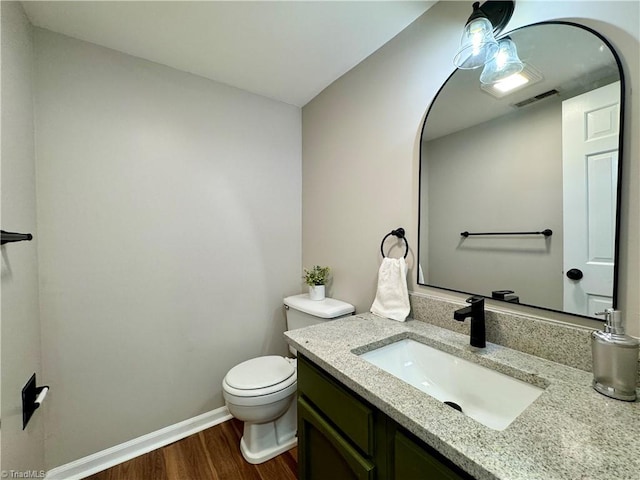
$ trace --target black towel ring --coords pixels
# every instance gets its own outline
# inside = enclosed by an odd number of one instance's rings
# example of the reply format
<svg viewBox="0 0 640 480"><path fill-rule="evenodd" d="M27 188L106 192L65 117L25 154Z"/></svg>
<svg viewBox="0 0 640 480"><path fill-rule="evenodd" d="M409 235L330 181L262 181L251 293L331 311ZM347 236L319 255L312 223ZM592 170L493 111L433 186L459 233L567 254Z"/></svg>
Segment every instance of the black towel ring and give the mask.
<svg viewBox="0 0 640 480"><path fill-rule="evenodd" d="M405 243L406 248L404 258L406 258L408 254L409 248L408 242L405 236L405 230L401 227L393 230L384 237L381 243L381 248L380 246L381 253L383 258L386 258L383 248L384 243L387 238L392 235L397 237L399 239L403 239Z"/></svg>

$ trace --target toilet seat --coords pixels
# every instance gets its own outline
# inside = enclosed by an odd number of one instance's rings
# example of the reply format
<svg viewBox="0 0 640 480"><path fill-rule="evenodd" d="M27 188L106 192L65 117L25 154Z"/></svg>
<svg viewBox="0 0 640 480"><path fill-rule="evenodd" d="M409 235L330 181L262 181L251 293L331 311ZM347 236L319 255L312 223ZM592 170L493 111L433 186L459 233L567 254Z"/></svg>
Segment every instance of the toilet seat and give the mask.
<svg viewBox="0 0 640 480"><path fill-rule="evenodd" d="M264 356L245 361L230 370L223 380L223 390L227 399L237 403L245 405L264 404L274 402L296 391L297 383L297 373L293 362L283 357L277 356Z"/></svg>
<svg viewBox="0 0 640 480"><path fill-rule="evenodd" d="M228 385L233 388L240 390L253 390L267 388L281 383L287 380L295 373L295 369L290 362L282 356L270 355L250 359L239 364L231 369L225 377Z"/></svg>

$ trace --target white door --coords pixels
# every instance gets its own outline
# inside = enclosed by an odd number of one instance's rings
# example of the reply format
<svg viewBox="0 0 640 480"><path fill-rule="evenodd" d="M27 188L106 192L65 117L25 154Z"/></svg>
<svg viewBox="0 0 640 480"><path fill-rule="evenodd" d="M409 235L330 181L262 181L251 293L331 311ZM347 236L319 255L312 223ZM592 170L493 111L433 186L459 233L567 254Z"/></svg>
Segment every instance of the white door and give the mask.
<svg viewBox="0 0 640 480"><path fill-rule="evenodd" d="M618 139L620 112L620 82L616 82L564 101L562 109L563 115L563 251L564 311L591 316L596 312L612 306L615 251L615 233L618 163Z"/></svg>

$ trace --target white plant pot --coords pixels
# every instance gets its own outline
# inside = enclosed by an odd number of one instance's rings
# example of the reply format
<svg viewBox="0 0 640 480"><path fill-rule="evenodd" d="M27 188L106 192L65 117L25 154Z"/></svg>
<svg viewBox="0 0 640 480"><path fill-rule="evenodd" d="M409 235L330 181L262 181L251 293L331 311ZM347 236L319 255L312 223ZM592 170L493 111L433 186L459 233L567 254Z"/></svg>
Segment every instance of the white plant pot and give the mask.
<svg viewBox="0 0 640 480"><path fill-rule="evenodd" d="M314 286L309 286L309 298L312 300L324 300L325 298L325 285L316 285Z"/></svg>

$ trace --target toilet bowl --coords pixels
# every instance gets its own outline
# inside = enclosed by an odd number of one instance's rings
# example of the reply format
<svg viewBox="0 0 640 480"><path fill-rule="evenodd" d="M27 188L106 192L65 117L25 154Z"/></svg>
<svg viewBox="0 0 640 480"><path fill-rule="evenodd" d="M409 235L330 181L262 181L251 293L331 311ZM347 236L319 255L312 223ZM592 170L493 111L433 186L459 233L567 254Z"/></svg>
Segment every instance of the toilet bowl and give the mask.
<svg viewBox="0 0 640 480"><path fill-rule="evenodd" d="M240 442L240 450L246 461L253 464L262 463L288 450L297 444L297 410L296 405L297 375L296 360L276 355L268 355L247 360L230 369L222 383L224 400L230 413L236 418L244 422L243 435ZM288 329L301 328L353 314L355 308L348 303L329 298L319 301L310 300L307 294L284 298ZM296 351L290 347L291 352L295 355Z"/></svg>
<svg viewBox="0 0 640 480"><path fill-rule="evenodd" d="M230 413L236 418L244 422L243 434L240 445L241 452L246 461L253 464L262 463L288 450L297 444L296 431L296 407L295 396L297 385L296 360L278 356L264 356L247 360L234 367L228 372L223 381L223 395Z"/></svg>

